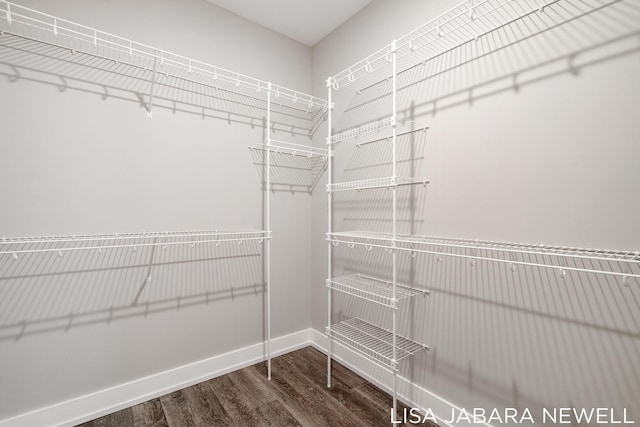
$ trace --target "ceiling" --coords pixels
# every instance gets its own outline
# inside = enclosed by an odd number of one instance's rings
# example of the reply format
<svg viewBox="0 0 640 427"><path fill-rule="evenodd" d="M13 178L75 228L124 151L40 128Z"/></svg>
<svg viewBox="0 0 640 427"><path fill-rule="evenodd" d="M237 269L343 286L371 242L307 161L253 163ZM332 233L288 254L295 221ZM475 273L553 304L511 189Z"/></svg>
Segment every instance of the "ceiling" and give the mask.
<svg viewBox="0 0 640 427"><path fill-rule="evenodd" d="M342 24L373 0L205 0L208 2L223 8L247 19L302 43L311 47Z"/></svg>

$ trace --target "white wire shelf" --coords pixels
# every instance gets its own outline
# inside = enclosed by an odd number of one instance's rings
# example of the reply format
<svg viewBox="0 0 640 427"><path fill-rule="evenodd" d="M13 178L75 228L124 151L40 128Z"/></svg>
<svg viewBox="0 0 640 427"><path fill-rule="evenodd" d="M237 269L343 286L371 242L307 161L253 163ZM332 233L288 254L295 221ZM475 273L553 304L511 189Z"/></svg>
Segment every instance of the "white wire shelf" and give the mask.
<svg viewBox="0 0 640 427"><path fill-rule="evenodd" d="M418 343L414 341L398 335L396 339L397 347L397 357L395 362L393 358L393 336L392 332L381 328L358 318L353 318L348 320L332 325L326 329L328 336L336 341L369 358L387 368L393 370L397 370L398 362L421 351L428 350L428 346Z"/></svg>
<svg viewBox="0 0 640 427"><path fill-rule="evenodd" d="M425 186L430 182L427 180L418 180L414 178L400 177L382 177L380 178L375 178L353 181L329 184L326 187L328 192L348 191L353 190L358 191L368 189L388 188L411 185L421 185Z"/></svg>
<svg viewBox="0 0 640 427"><path fill-rule="evenodd" d="M261 244L265 239L271 239L271 231L243 230L216 230L214 231L187 231L165 232L153 232L110 234L36 237L20 237L0 238L0 256L5 255L13 256L17 260L20 254L34 253L57 252L59 256L69 251L96 250L100 252L107 249L124 248L131 248L135 249L140 247L157 246L190 245L194 247L201 244L213 243L217 246L223 243L234 243L241 244L248 241L256 241Z"/></svg>
<svg viewBox="0 0 640 427"><path fill-rule="evenodd" d="M338 143L346 140L358 138L359 137L365 135L382 131L385 129L392 128L395 123L395 117L389 117L384 119L366 124L352 129L346 130L331 136L329 140L330 144Z"/></svg>
<svg viewBox="0 0 640 427"><path fill-rule="evenodd" d="M397 306L397 302L409 298L420 295L425 296L429 294L429 290L421 289L402 284L396 284L396 299L393 298L393 282L361 274L355 274L329 279L327 281L327 287L337 291L389 307L394 308Z"/></svg>
<svg viewBox="0 0 640 427"><path fill-rule="evenodd" d="M610 1L598 0L466 0L428 22L368 56L330 78L331 84L335 90L361 80L367 80L390 64L392 53L396 52L397 59L407 57L406 66L399 69L399 74L412 67L431 60L443 54L472 43L476 43L481 39L496 31L526 18L539 20L543 24L549 26L558 26L570 21L576 17L615 3L617 0ZM527 22L518 30L525 33L520 38L524 38L536 31L537 25Z"/></svg>
<svg viewBox="0 0 640 427"><path fill-rule="evenodd" d="M227 88L235 88L238 93L264 94L271 92L275 104L286 102L288 106L308 113L319 110L327 111L328 102L320 98L232 71L124 38L13 3L4 0L0 0L0 32L51 45L68 49L73 53L81 53L108 60L118 64L126 64L146 70L157 71L158 76L174 76L201 84L208 84L215 89L221 82Z"/></svg>
<svg viewBox="0 0 640 427"><path fill-rule="evenodd" d="M391 117L368 123L361 126L343 131L331 136L330 140L330 144L339 143L345 141L352 142L359 146L370 143L388 140L392 137L394 128L397 136L418 131L426 131L429 127L421 123L409 120L399 121Z"/></svg>
<svg viewBox="0 0 640 427"><path fill-rule="evenodd" d="M279 154L286 154L296 156L306 157L310 159L319 157L326 161L329 150L310 146L271 139L269 145L265 144L250 146L249 149L252 150L268 151ZM331 156L335 153L331 150Z"/></svg>
<svg viewBox="0 0 640 427"><path fill-rule="evenodd" d="M622 278L623 284L628 285L631 278L640 279L640 251L625 251L514 243L413 235L399 235L394 240L392 234L354 231L327 233L327 239L332 245L346 244L351 248L357 245L367 249L378 248L383 249L390 253L395 250L407 251L412 257L418 253L438 255L444 257L463 258L471 260L473 266L477 260L505 263L515 269L517 265L540 267L560 270L563 278L569 272L581 272L616 276Z"/></svg>

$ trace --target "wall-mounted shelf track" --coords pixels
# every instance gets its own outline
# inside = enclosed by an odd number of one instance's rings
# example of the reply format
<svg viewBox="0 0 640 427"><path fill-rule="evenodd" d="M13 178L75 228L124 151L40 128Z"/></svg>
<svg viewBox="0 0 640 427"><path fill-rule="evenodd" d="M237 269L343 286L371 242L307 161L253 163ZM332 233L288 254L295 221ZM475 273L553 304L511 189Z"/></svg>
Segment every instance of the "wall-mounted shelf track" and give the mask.
<svg viewBox="0 0 640 427"><path fill-rule="evenodd" d="M327 286L331 289L389 307L395 308L399 301L416 296L425 296L429 294L428 290L413 287L401 284L397 284L396 295L393 295L393 282L386 280L362 274L353 274L351 275L338 277L327 280Z"/></svg>
<svg viewBox="0 0 640 427"><path fill-rule="evenodd" d="M391 331L384 329L358 318L353 318L327 327L327 333L332 339L341 344L346 346L382 366L395 372L398 368L398 362L417 353L428 349L428 347L405 337L395 334Z"/></svg>

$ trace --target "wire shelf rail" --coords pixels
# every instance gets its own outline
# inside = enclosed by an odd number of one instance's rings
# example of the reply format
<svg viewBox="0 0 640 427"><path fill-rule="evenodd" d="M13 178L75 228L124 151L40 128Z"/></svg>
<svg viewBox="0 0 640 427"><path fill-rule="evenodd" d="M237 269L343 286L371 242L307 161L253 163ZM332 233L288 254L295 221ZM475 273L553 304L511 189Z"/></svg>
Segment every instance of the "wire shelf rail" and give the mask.
<svg viewBox="0 0 640 427"><path fill-rule="evenodd" d="M398 362L403 359L428 349L429 347L396 334L397 352L396 360L393 359L393 336L392 332L367 322L358 318L353 318L342 322L334 324L327 328L327 334L336 341L354 350L364 356L391 370L397 370Z"/></svg>
<svg viewBox="0 0 640 427"><path fill-rule="evenodd" d="M375 178L353 181L327 184L327 192L332 193L330 192L348 191L353 190L358 191L368 189L372 189L387 188L411 185L421 185L425 186L430 182L427 180L418 180L414 178L403 177L399 177L387 177Z"/></svg>
<svg viewBox="0 0 640 427"><path fill-rule="evenodd" d="M332 136L328 145L339 143L345 141L352 142L359 146L375 142L384 141L389 141L393 134L394 128L397 136L419 131L425 131L430 128L424 124L415 121L407 120L400 121L392 117L368 123L361 126L343 131Z"/></svg>
<svg viewBox="0 0 640 427"><path fill-rule="evenodd" d="M291 107L307 112L314 110L327 111L328 102L320 98L261 80L200 61L140 43L13 3L4 0L0 0L0 33L6 33L47 44L69 49L74 53L82 53L120 63L127 64L147 70L157 70L159 75L173 75L202 84L208 83L212 88L222 83L231 88L235 88L240 93L247 91L258 94L271 93L275 99L285 100Z"/></svg>
<svg viewBox="0 0 640 427"><path fill-rule="evenodd" d="M392 308L396 308L399 301L419 295L425 296L429 294L428 290L418 288L403 284L397 284L396 297L394 301L393 294L393 282L361 274L355 274L329 279L327 281L327 287L343 293Z"/></svg>
<svg viewBox="0 0 640 427"><path fill-rule="evenodd" d="M319 157L326 161L329 150L310 146L271 139L269 145L265 144L250 146L249 149L252 150L269 151L278 154L286 154L296 156L306 157L310 159L315 157ZM333 155L333 151L331 151L331 155Z"/></svg>
<svg viewBox="0 0 640 427"><path fill-rule="evenodd" d="M397 72L401 74L405 70L421 63L425 63L441 55L471 43L475 43L495 31L527 18L537 18L548 22L552 25L560 25L571 20L577 15L587 13L616 2L617 0L606 2L599 0L466 0L412 31L331 77L331 85L335 90L371 76L391 64L391 56L395 53L398 59L408 57L406 68ZM527 30L533 30L535 26L526 25ZM553 16L546 11L554 8Z"/></svg>
<svg viewBox="0 0 640 427"><path fill-rule="evenodd" d="M341 243L346 244L350 247L362 246L369 250L377 248L392 252L396 250L407 252L413 256L417 253L468 259L474 263L478 260L497 262L511 265L513 269L518 265L549 268L560 270L563 276L569 271L609 275L621 277L626 286L630 278L640 279L640 251L624 251L580 248L557 246L474 240L413 235L400 235L394 240L391 234L354 231L327 233L327 239L334 247Z"/></svg>
<svg viewBox="0 0 640 427"><path fill-rule="evenodd" d="M343 141L357 138L361 136L381 131L385 129L392 128L396 122L394 117L389 117L384 119L366 124L358 127L341 132L330 137L329 142L331 144L339 143Z"/></svg>
<svg viewBox="0 0 640 427"><path fill-rule="evenodd" d="M35 253L57 252L59 256L70 251L97 250L100 254L103 250L121 248L130 248L134 250L140 247L159 246L189 245L194 246L212 242L217 246L223 243L234 243L241 244L248 241L256 241L260 243L271 238L271 231L243 230L216 230L214 231L193 231L153 232L110 234L82 235L38 237L13 237L0 239L0 255L10 255L17 260L20 254Z"/></svg>

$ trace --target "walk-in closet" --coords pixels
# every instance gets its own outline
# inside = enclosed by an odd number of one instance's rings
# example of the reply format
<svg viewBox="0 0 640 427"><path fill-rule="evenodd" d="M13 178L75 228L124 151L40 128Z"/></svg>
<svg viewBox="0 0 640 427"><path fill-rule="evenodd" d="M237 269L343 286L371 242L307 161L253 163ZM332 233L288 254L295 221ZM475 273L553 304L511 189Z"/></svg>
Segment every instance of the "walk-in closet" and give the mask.
<svg viewBox="0 0 640 427"><path fill-rule="evenodd" d="M535 425L640 424L640 172L640 3L636 0L328 0L140 0L0 0L0 426L232 426Z"/></svg>

